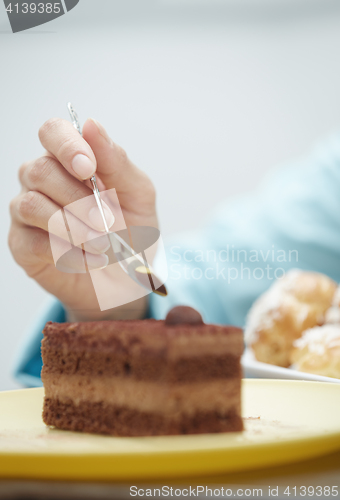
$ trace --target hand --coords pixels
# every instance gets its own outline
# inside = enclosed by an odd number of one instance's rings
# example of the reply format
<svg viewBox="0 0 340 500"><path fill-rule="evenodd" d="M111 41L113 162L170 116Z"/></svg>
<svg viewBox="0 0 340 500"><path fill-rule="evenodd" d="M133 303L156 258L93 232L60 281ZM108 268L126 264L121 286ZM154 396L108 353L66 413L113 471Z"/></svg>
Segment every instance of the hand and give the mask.
<svg viewBox="0 0 340 500"><path fill-rule="evenodd" d="M23 164L18 172L22 188L21 192L10 204L12 222L9 234L9 245L16 262L47 291L55 296L64 304L70 321L82 321L103 319L140 318L146 314L146 297L131 304L103 312L99 309L91 279L89 274L77 274L63 273L55 267L50 245L48 230L48 223L51 216L63 207L92 194L88 179L95 173L99 190L115 188L117 193L127 226L158 226L155 205L155 190L149 178L130 161L124 150L112 142L102 125L92 119L87 120L83 128L82 138L70 122L59 119L51 119L42 126L39 132L40 142L46 150L45 154L36 160ZM103 228L98 209L94 206L89 213L73 213L79 231L90 231L95 236L102 234ZM107 236L95 240L97 245L86 252L87 259L95 267L105 267L108 260L104 253L107 248ZM117 281L117 294L136 284L115 265L104 271L110 273L110 279ZM112 226L113 220L110 209L107 205L105 212L107 223ZM63 234L55 234L62 246Z"/></svg>

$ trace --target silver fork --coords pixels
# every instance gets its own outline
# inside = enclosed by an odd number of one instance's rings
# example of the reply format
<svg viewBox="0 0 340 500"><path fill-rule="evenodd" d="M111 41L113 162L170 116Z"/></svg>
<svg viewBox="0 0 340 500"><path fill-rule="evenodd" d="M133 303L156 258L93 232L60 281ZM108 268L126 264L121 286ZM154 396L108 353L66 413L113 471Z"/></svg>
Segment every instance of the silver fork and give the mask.
<svg viewBox="0 0 340 500"><path fill-rule="evenodd" d="M154 272L149 264L126 243L124 239L120 237L117 233L110 232L106 220L100 194L95 175L90 180L97 205L104 225L105 231L108 236L112 249L121 267L124 271L132 279L141 286L152 292L165 297L167 293L166 287ZM82 135L82 131L77 113L71 103L67 103L72 122L77 131Z"/></svg>

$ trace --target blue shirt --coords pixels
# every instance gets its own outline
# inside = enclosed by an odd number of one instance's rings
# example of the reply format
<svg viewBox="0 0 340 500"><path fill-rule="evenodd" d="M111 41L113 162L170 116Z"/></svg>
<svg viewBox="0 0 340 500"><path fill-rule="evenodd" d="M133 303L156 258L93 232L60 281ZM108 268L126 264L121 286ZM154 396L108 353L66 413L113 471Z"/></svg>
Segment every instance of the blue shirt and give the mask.
<svg viewBox="0 0 340 500"><path fill-rule="evenodd" d="M207 224L199 231L177 236L170 241L167 250L167 258L169 277L166 283L169 293L166 299L155 295L150 296L150 315L158 319L164 318L168 310L175 305L190 305L200 311L206 322L243 326L247 312L255 299L286 271L292 268L317 271L328 275L336 281L340 282L340 132L319 146L307 157L293 164L275 169L266 177L254 193L222 204L216 208ZM46 321L65 322L65 314L62 304L51 297L27 333L26 340L18 354L14 370L16 379L26 386L41 386L40 373L42 364L40 353L41 333Z"/></svg>

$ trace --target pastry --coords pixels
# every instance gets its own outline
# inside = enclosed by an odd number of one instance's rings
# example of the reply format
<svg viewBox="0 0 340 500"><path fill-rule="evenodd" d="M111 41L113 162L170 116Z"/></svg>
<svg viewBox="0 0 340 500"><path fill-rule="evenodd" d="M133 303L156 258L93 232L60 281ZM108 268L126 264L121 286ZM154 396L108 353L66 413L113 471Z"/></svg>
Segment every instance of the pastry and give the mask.
<svg viewBox="0 0 340 500"><path fill-rule="evenodd" d="M301 338L297 339L293 344L293 350L291 356L291 360L297 370L304 372L311 373L327 377L340 378L340 325L330 324L319 327L315 327L304 332Z"/></svg>
<svg viewBox="0 0 340 500"><path fill-rule="evenodd" d="M325 318L325 323L336 323L340 324L340 287L338 287L335 292L332 303L332 306L326 311Z"/></svg>
<svg viewBox="0 0 340 500"><path fill-rule="evenodd" d="M245 330L245 337L247 345L251 348L257 360L263 362L288 368L291 364L290 357L294 341L300 337L305 330L324 323L326 311L331 307L337 284L325 275L319 273L296 270L291 270L269 288L253 305L248 315Z"/></svg>

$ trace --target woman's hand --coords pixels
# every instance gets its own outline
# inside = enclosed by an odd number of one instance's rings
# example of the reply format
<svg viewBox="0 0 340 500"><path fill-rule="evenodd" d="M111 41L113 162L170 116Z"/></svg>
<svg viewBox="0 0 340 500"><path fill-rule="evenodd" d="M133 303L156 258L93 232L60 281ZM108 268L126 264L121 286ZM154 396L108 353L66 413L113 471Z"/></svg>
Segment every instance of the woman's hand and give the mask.
<svg viewBox="0 0 340 500"><path fill-rule="evenodd" d="M36 160L23 164L18 172L22 188L20 193L10 204L12 222L9 235L9 245L16 262L47 291L57 297L64 304L70 321L130 318L140 318L144 316L146 308L146 297L131 304L104 312L100 311L89 273L81 274L60 272L55 266L51 250L48 231L50 218L63 207L92 194L88 179L95 173L100 190L115 188L127 226L158 226L155 205L155 190L149 178L130 161L124 150L112 142L105 130L97 121L89 118L84 125L82 138L69 121L58 119L51 119L42 126L39 132L40 142L46 150L45 154ZM91 234L93 238L102 234L103 226L98 209L94 206L84 213L73 212L80 234ZM95 268L106 266L108 259L104 253L108 247L107 236L95 239L94 246L86 249L87 262ZM130 278L121 272L119 266L111 266L106 271L110 273L110 279L115 280L117 293L127 292L128 288L137 286ZM113 217L109 207L105 205L105 214L108 225L112 227ZM55 234L58 241L63 245L63 234Z"/></svg>

